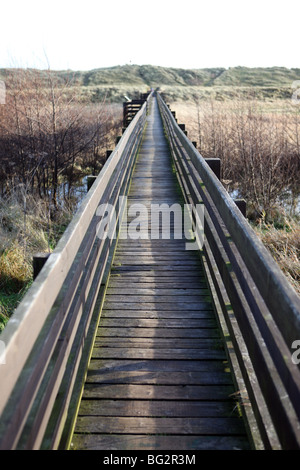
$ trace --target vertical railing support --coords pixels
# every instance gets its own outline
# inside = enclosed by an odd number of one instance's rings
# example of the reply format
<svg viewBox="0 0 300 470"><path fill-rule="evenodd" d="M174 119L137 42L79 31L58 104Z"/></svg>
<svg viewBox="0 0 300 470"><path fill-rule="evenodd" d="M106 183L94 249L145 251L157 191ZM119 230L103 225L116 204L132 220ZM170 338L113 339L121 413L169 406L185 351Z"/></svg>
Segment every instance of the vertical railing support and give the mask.
<svg viewBox="0 0 300 470"><path fill-rule="evenodd" d="M205 160L208 165L220 181L221 173L221 160L218 158L207 158Z"/></svg>
<svg viewBox="0 0 300 470"><path fill-rule="evenodd" d="M240 210L244 217L246 217L246 201L243 199L235 199L234 201L237 206Z"/></svg>
<svg viewBox="0 0 300 470"><path fill-rule="evenodd" d="M113 150L106 150L106 160L104 161L107 161L111 154L112 154Z"/></svg>
<svg viewBox="0 0 300 470"><path fill-rule="evenodd" d="M93 175L89 175L88 177L87 175L87 190L88 192L91 188L97 177L98 176Z"/></svg>
<svg viewBox="0 0 300 470"><path fill-rule="evenodd" d="M50 255L49 251L48 253L40 252L42 253L38 253L33 256L33 279L35 280L45 264Z"/></svg>

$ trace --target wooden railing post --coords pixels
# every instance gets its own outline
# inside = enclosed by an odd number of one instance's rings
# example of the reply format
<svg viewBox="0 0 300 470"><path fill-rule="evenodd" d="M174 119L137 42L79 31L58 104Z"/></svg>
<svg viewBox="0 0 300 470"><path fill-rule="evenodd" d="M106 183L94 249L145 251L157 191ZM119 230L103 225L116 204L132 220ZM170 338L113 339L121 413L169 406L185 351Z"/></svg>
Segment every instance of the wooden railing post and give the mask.
<svg viewBox="0 0 300 470"><path fill-rule="evenodd" d="M104 161L107 161L110 156L111 155L113 151L111 150L106 150L106 160Z"/></svg>
<svg viewBox="0 0 300 470"><path fill-rule="evenodd" d="M91 188L97 177L98 176L93 175L89 175L88 177L87 175L87 190L88 192Z"/></svg>
<svg viewBox="0 0 300 470"><path fill-rule="evenodd" d="M187 132L185 126L185 124L178 124L179 128L183 131L186 136L187 136Z"/></svg>
<svg viewBox="0 0 300 470"><path fill-rule="evenodd" d="M243 199L235 199L234 201L237 206L240 210L244 217L246 217L246 201Z"/></svg>
<svg viewBox="0 0 300 470"><path fill-rule="evenodd" d="M48 253L41 252L36 254L33 257L33 279L35 280L38 275L42 269L49 257L51 253L48 252Z"/></svg>
<svg viewBox="0 0 300 470"><path fill-rule="evenodd" d="M207 158L205 160L208 165L220 181L221 173L221 160L218 158Z"/></svg>

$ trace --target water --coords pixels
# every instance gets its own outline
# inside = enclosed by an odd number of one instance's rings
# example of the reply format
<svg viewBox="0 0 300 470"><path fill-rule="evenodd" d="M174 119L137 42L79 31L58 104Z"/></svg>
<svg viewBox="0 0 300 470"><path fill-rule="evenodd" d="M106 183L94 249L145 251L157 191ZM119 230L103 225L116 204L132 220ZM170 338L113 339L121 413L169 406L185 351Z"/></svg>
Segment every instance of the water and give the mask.
<svg viewBox="0 0 300 470"><path fill-rule="evenodd" d="M281 207L286 215L292 217L299 217L300 215L300 195L293 199L293 197L292 193L290 189L286 189L281 195L278 199L277 203L279 207ZM235 189L229 193L232 199L238 199L242 197L239 193L239 189Z"/></svg>

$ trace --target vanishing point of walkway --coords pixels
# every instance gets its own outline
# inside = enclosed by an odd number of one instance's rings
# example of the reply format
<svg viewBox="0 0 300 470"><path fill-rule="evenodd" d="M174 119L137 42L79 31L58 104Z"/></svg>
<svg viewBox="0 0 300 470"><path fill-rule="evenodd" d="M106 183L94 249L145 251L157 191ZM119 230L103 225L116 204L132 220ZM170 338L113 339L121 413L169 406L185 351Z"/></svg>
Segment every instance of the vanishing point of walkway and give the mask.
<svg viewBox="0 0 300 470"><path fill-rule="evenodd" d="M249 445L243 421L238 412L234 387L198 251L185 251L185 241L172 238L168 240L162 239L120 239L117 246L88 373L71 445L72 449L143 450L248 449ZM153 99L145 133L133 176L128 199L128 205L138 203L146 205L166 203L170 205L181 201L159 112L157 102Z"/></svg>

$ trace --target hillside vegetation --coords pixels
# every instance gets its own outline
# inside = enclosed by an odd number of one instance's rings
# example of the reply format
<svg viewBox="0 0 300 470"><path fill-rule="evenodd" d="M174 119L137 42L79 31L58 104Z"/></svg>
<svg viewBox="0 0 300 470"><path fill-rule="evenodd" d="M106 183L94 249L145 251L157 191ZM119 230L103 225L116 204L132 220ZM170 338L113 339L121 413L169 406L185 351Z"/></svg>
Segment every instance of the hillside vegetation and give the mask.
<svg viewBox="0 0 300 470"><path fill-rule="evenodd" d="M82 86L109 85L118 83L122 84L156 86L164 85L173 86L264 86L271 86L275 87L284 86L290 86L293 81L300 80L300 69L289 69L282 67L260 68L235 67L227 69L222 68L190 69L169 68L149 65L126 65L107 68L102 68L84 72L74 72L74 75ZM73 72L67 71L65 72L57 72L62 78L69 77Z"/></svg>
<svg viewBox="0 0 300 470"><path fill-rule="evenodd" d="M191 69L171 68L149 65L125 65L112 67L95 69L88 71L51 71L52 75L62 86L70 82L74 85L81 88L82 98L91 101L96 101L106 99L111 102L119 102L124 100L124 94L129 94L131 98L135 98L141 93L147 91L150 87L155 88L159 87L172 99L190 99L193 95L195 88L205 97L216 97L220 99L227 98L231 99L239 94L239 96L249 93L249 87L255 87L258 96L265 97L288 98L291 94L291 89L293 82L300 79L300 69L289 69L282 67L260 68L252 68L242 67ZM9 84L11 74L18 75L18 69L0 69L0 78ZM49 71L36 71L40 76L40 81L44 82L46 86L49 81ZM19 74L24 72L20 69Z"/></svg>

